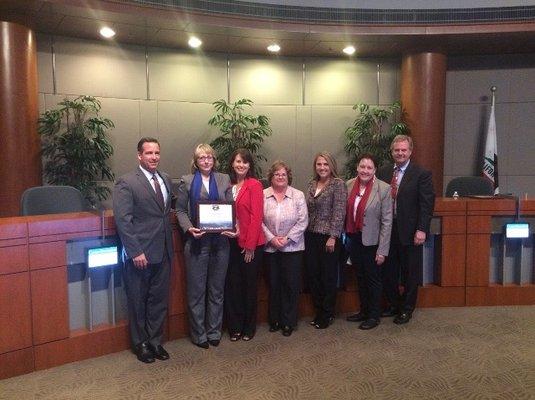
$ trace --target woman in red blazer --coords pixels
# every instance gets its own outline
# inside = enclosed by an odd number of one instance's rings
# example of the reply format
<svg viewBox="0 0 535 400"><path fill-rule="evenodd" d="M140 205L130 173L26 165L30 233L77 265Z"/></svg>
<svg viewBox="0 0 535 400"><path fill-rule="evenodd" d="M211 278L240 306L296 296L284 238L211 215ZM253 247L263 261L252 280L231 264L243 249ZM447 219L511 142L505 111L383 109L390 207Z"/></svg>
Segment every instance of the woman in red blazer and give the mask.
<svg viewBox="0 0 535 400"><path fill-rule="evenodd" d="M247 341L253 339L256 329L257 297L257 281L258 271L261 264L265 239L262 228L263 212L263 186L254 176L254 161L250 152L245 149L237 149L230 158L230 175L232 184L232 193L235 203L237 226L237 239L231 239L229 266L227 273L225 295L225 307L228 327L231 341L236 341L240 339Z"/></svg>

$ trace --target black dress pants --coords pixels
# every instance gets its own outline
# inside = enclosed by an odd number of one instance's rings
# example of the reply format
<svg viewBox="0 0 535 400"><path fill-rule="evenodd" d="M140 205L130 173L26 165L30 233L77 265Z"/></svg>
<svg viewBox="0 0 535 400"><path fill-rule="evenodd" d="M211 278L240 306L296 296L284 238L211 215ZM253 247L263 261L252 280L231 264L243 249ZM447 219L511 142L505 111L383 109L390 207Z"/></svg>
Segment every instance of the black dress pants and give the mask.
<svg viewBox="0 0 535 400"><path fill-rule="evenodd" d="M362 244L362 232L353 234L349 234L350 240L350 255L352 264L356 269L356 274L358 291L360 303L360 312L369 318L379 320L381 312L380 307L381 296L382 292L381 267L376 264L375 259L378 246L366 246Z"/></svg>
<svg viewBox="0 0 535 400"><path fill-rule="evenodd" d="M319 322L323 322L334 316L337 293L338 266L341 247L341 241L337 237L335 245L335 249L333 253L326 252L325 246L328 239L329 235L310 232L305 232L305 250L306 272L308 283L316 313L315 319Z"/></svg>
<svg viewBox="0 0 535 400"><path fill-rule="evenodd" d="M400 242L397 225L398 221L394 220L392 230L389 254L382 268L382 273L383 289L385 297L389 305L401 312L412 313L416 307L418 287L421 283L422 277L423 245L417 246L412 244L404 245ZM401 293L400 286L404 287Z"/></svg>
<svg viewBox="0 0 535 400"><path fill-rule="evenodd" d="M128 259L124 264L123 275L128 304L129 329L132 347L135 347L142 343L147 342L155 347L161 344L163 333L163 327L168 308L170 264L165 251L163 262L156 264L149 264L146 268L142 269L136 268L133 263L132 259Z"/></svg>
<svg viewBox="0 0 535 400"><path fill-rule="evenodd" d="M244 258L243 249L239 247L236 239L230 239L230 251L229 264L226 279L224 305L228 329L230 334L239 333L250 336L254 335L256 328L257 306L257 283L259 271L262 262L263 250L263 246L258 246L255 251L253 260L249 263L245 263Z"/></svg>
<svg viewBox="0 0 535 400"><path fill-rule="evenodd" d="M270 324L278 323L282 326L288 326L293 327L297 326L298 312L298 307L301 279L301 273L303 254L302 250L295 252L284 252L264 253L268 260L270 289L269 296L269 320Z"/></svg>

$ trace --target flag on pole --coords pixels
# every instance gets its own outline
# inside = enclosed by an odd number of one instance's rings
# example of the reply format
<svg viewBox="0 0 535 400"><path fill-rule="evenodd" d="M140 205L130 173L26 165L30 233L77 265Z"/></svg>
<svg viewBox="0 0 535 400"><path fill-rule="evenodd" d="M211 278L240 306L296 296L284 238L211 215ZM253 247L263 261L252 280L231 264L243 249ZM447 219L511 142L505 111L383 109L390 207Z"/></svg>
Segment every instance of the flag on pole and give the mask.
<svg viewBox="0 0 535 400"><path fill-rule="evenodd" d="M494 90L493 95L490 113L485 142L485 151L483 165L483 176L492 182L494 189L494 194L499 194L498 171L498 162L497 147L496 130L495 111Z"/></svg>

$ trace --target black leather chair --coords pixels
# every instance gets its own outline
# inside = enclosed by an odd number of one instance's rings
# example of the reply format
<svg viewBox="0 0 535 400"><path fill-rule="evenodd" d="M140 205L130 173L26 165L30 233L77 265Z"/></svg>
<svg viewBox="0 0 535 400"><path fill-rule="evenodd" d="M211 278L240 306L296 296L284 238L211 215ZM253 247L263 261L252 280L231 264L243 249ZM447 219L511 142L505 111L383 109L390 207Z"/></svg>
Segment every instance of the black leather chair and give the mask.
<svg viewBox="0 0 535 400"><path fill-rule="evenodd" d="M494 189L492 183L483 177L475 176L465 176L463 177L458 177L454 178L448 183L445 196L448 197L452 197L455 190L460 196L481 195L485 195L492 196L494 193Z"/></svg>
<svg viewBox="0 0 535 400"><path fill-rule="evenodd" d="M87 204L81 192L76 188L69 186L37 186L25 190L21 199L21 215L25 216L32 215L56 214L61 213L87 211L88 209Z"/></svg>

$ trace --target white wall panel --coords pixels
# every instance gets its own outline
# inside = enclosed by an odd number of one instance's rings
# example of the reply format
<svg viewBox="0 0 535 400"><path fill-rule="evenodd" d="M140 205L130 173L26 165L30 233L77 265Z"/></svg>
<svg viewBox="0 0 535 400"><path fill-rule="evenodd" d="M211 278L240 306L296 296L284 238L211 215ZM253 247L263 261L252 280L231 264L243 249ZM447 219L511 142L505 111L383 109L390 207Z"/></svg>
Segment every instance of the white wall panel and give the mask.
<svg viewBox="0 0 535 400"><path fill-rule="evenodd" d="M140 136L142 137L146 136L155 137L158 135L158 101L139 100L140 114L139 118L140 122Z"/></svg>
<svg viewBox="0 0 535 400"><path fill-rule="evenodd" d="M210 55L180 52L151 47L149 51L149 73L150 95L151 99L211 103L222 98L227 100L227 64L226 57L218 55Z"/></svg>
<svg viewBox="0 0 535 400"><path fill-rule="evenodd" d="M213 113L213 107L209 104L200 104L162 101L158 103L158 135L162 148L162 159L161 164L162 168L174 178L178 178L183 175L190 173L190 163L194 148L201 143L209 143L214 136L215 130L208 126L207 122Z"/></svg>
<svg viewBox="0 0 535 400"><path fill-rule="evenodd" d="M55 45L56 59L56 72L57 92L67 94L77 94L130 99L146 99L146 69L144 48L135 46L118 45L111 42L95 42L61 37L56 39Z"/></svg>
<svg viewBox="0 0 535 400"><path fill-rule="evenodd" d="M288 58L260 58L232 56L230 59L230 92L231 102L241 98L248 98L259 104L285 105L290 104L298 105L302 104L302 61L297 58L292 59Z"/></svg>
<svg viewBox="0 0 535 400"><path fill-rule="evenodd" d="M344 131L352 122L354 118L355 112L351 107L336 106L316 106L312 108L311 130L312 156L318 152L323 150L327 150L335 157L338 167L339 174L343 174L343 168L345 160L345 155L343 147L344 141ZM312 157L308 164L312 165Z"/></svg>
<svg viewBox="0 0 535 400"><path fill-rule="evenodd" d="M137 144L141 136L140 131L139 117L140 113L138 100L103 98L99 98L102 105L101 116L111 119L115 123L115 128L109 131L109 137L114 148L114 154L111 159L110 164L117 177L132 170L138 165L137 152Z"/></svg>
<svg viewBox="0 0 535 400"><path fill-rule="evenodd" d="M46 93L53 93L53 75L52 62L51 39L48 35L37 35L37 56L38 78L38 82L39 92Z"/></svg>
<svg viewBox="0 0 535 400"><path fill-rule="evenodd" d="M306 68L305 103L312 105L353 105L357 103L362 102L374 104L378 104L377 67L377 62L372 61L342 60L334 59L330 60L322 59L306 59Z"/></svg>

